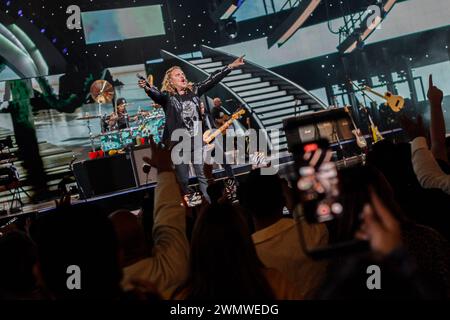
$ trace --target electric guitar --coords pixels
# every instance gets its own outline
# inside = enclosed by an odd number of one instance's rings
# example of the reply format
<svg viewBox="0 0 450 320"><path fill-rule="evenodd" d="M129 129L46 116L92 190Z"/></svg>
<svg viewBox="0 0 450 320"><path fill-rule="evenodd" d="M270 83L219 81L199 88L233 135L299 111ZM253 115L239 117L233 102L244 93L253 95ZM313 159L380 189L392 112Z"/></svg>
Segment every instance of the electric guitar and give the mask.
<svg viewBox="0 0 450 320"><path fill-rule="evenodd" d="M375 91L371 88L367 86L364 86L364 90L368 91L385 100L386 100L385 105L387 105L395 112L399 112L404 106L405 101L403 97L397 95L393 95L391 92L387 92L383 95Z"/></svg>
<svg viewBox="0 0 450 320"><path fill-rule="evenodd" d="M372 118L366 106L361 105L361 107L366 113L368 117L370 124L370 129L372 133L372 137L375 144L376 143L382 140L384 140L384 138L380 132L379 131L377 127L374 123Z"/></svg>
<svg viewBox="0 0 450 320"><path fill-rule="evenodd" d="M344 109L349 115L354 128L352 131L352 132L354 135L355 136L357 145L362 149L367 148L367 142L365 138L362 134L360 129L357 126L354 120L351 112L348 106L344 106Z"/></svg>
<svg viewBox="0 0 450 320"><path fill-rule="evenodd" d="M228 120L219 128L215 130L207 130L203 135L203 140L206 144L210 144L218 135L222 134L230 127L233 122L234 121L238 119L243 115L245 114L245 109L240 109L232 115L229 120Z"/></svg>

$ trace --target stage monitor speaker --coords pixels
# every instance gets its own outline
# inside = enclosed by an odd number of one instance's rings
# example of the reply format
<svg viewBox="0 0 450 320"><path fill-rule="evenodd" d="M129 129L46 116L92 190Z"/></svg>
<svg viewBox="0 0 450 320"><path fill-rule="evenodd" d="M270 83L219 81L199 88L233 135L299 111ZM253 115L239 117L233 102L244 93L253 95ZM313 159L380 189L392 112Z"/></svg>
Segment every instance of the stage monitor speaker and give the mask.
<svg viewBox="0 0 450 320"><path fill-rule="evenodd" d="M146 156L151 158L151 151L150 146L146 145L147 146L143 146L135 147L131 152L131 156L136 178L137 186L141 186L156 182L157 176L157 169L152 166L148 174L145 173L143 168L144 164L143 157Z"/></svg>
<svg viewBox="0 0 450 320"><path fill-rule="evenodd" d="M96 159L77 162L73 164L73 168L74 174L82 193L82 197L87 198L102 195L137 187L132 161L129 154L119 154L113 156Z"/></svg>

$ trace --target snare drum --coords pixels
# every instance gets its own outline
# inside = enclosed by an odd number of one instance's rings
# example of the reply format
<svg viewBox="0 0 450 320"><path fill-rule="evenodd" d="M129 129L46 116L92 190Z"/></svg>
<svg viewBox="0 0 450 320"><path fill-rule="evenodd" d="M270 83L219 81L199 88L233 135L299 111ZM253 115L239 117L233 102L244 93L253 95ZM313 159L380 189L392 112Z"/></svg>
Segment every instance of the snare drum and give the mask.
<svg viewBox="0 0 450 320"><path fill-rule="evenodd" d="M107 152L111 150L117 150L122 148L121 137L119 132L117 131L113 131L106 133L102 134L100 139L101 141L101 149L105 152Z"/></svg>

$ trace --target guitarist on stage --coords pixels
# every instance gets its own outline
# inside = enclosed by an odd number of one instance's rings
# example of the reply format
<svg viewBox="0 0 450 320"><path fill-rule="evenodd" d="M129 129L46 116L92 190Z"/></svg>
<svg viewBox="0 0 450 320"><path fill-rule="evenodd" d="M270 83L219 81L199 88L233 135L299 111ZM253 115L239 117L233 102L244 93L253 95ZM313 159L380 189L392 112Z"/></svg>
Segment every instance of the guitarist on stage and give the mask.
<svg viewBox="0 0 450 320"><path fill-rule="evenodd" d="M211 115L214 122L216 129L220 128L229 118L225 112L224 108L223 108L221 99L217 97L213 99L213 104L214 106L211 111Z"/></svg>
<svg viewBox="0 0 450 320"><path fill-rule="evenodd" d="M244 60L242 56L221 70L213 72L208 78L203 81L196 83L189 82L181 68L176 66L172 67L166 71L161 90L150 84L144 79L139 80L139 86L145 89L148 96L156 103L161 105L166 115L166 123L163 135L163 141L170 141L173 131L177 129L186 129L193 140L198 134L202 135L202 132L198 132L199 124L203 119L200 102L200 97L205 93L216 85L230 73L234 68L238 68L244 64ZM175 166L176 174L182 189L185 195L189 194L189 163L183 163ZM208 202L210 201L207 193L207 180L204 173L203 164L194 164L193 167L198 179L201 191ZM192 142L191 159L200 157L202 160L202 150L194 150L194 145Z"/></svg>
<svg viewBox="0 0 450 320"><path fill-rule="evenodd" d="M211 117L214 123L215 128L218 129L227 121L231 118L226 114L224 109L222 105L222 102L220 98L217 97L213 99L213 107L211 111ZM219 152L223 153L223 166L225 170L227 177L233 181L227 182L228 185L235 184L235 179L231 165L227 163L226 156L224 152L226 149L226 143L227 141L225 133L223 136L223 143L221 149L216 143L215 153Z"/></svg>

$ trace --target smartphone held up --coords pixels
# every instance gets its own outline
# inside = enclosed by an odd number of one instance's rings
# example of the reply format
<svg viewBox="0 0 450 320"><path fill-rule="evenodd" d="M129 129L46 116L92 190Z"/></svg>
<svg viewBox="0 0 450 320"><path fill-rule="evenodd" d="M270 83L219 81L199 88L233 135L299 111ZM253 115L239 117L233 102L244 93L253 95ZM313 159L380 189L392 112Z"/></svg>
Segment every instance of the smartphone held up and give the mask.
<svg viewBox="0 0 450 320"><path fill-rule="evenodd" d="M294 152L295 156L296 169L298 172L298 179L296 185L299 192L299 198L304 216L309 223L321 223L332 220L341 214L343 210L342 204L339 201L339 182L337 169L335 164L332 160L332 151L329 147L328 141L324 139L298 145L298 152Z"/></svg>

